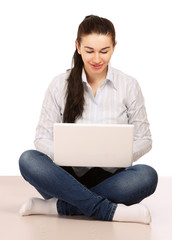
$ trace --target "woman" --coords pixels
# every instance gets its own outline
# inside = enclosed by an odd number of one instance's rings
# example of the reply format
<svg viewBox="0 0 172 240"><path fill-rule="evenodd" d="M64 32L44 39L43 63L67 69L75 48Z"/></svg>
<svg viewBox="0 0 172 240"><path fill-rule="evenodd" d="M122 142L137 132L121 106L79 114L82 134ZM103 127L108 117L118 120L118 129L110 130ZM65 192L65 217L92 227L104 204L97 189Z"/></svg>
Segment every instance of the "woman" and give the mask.
<svg viewBox="0 0 172 240"><path fill-rule="evenodd" d="M86 17L79 26L78 31L72 69L54 79L50 84L45 97L43 104L40 118L36 133L35 145L37 150L30 150L23 153L20 158L19 163L21 173L25 180L35 187L44 199L38 198L32 198L25 203L20 210L20 214L24 216L34 214L82 215L89 217L94 217L99 220L112 221L138 222L148 224L152 221L148 208L140 203L145 198L149 196L155 191L157 184L157 173L152 167L145 165L137 165L129 167L125 169L106 168L62 167L58 166L53 163L53 127L54 122L73 123L95 123L118 124L134 124L135 130L133 159L135 161L151 149L151 137L142 95L140 88L136 80L117 70L111 67L110 62L116 43L114 26L109 20L92 15Z"/></svg>

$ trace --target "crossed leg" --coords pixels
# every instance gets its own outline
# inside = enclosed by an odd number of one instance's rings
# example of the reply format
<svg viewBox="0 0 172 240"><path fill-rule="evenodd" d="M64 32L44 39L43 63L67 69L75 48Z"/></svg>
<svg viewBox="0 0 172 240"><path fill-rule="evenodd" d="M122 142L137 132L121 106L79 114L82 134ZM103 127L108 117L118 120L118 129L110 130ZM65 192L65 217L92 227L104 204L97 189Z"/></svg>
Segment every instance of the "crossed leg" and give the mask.
<svg viewBox="0 0 172 240"><path fill-rule="evenodd" d="M88 189L77 181L69 174L56 165L45 155L36 151L28 151L21 156L20 161L20 166L21 172L25 179L31 183L44 197L46 199L53 198L49 200L45 200L36 198L31 199L23 205L20 211L21 215L40 214L50 214L71 215L78 215L83 214L87 216L94 216L100 220L137 222L150 223L150 216L149 211L143 204L138 204L141 200L150 195L155 191L157 183L157 175L154 169L145 165L138 165L128 168L123 171L108 178L90 189ZM46 186L45 180L49 175L48 183L53 185ZM86 193L83 197L79 197L74 194L81 194ZM43 176L42 180L39 179L40 171ZM64 188L64 184L69 184L68 188ZM49 164L45 167L44 162ZM37 168L36 177L34 172ZM45 173L42 168L47 170ZM56 177L52 176L56 173Z"/></svg>

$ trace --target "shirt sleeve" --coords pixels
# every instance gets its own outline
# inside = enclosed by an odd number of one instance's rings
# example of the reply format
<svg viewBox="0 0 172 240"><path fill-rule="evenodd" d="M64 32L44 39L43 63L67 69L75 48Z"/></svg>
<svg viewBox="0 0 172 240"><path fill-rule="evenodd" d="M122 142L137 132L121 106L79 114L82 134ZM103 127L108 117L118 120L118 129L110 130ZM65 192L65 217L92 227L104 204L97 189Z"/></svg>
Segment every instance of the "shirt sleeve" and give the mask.
<svg viewBox="0 0 172 240"><path fill-rule="evenodd" d="M128 98L129 100L127 106L127 111L129 124L133 124L134 126L134 136L133 157L133 161L135 161L151 150L152 146L152 142L151 133L149 128L149 124L145 107L144 100L140 87L137 81L135 79L134 81L128 89Z"/></svg>
<svg viewBox="0 0 172 240"><path fill-rule="evenodd" d="M61 118L60 107L58 103L58 98L59 96L58 89L54 87L54 80L49 86L46 92L43 102L39 121L38 125L36 129L36 134L34 144L37 150L47 155L53 160L54 156L53 143L53 126L55 122L61 122Z"/></svg>

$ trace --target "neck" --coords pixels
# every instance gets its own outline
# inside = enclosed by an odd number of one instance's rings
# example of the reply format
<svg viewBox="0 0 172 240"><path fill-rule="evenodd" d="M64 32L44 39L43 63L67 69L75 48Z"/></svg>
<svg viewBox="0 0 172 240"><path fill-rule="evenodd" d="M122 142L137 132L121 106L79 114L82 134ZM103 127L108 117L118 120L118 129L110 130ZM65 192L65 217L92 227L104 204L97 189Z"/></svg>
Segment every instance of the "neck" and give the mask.
<svg viewBox="0 0 172 240"><path fill-rule="evenodd" d="M96 84L97 82L97 84L103 82L105 80L107 73L107 69L106 71L100 74L98 74L90 75L90 74L86 72L87 79L88 83L92 84Z"/></svg>

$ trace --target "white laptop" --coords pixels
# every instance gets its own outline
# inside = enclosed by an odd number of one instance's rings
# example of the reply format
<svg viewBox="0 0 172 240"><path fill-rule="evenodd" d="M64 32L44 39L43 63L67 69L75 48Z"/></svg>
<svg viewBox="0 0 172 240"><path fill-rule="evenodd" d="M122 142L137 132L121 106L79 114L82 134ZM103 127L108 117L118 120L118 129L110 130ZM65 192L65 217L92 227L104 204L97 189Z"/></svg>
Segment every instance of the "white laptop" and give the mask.
<svg viewBox="0 0 172 240"><path fill-rule="evenodd" d="M134 125L124 124L78 124L54 123L54 161L57 165L61 166L96 167L127 167L132 165L133 151Z"/></svg>

